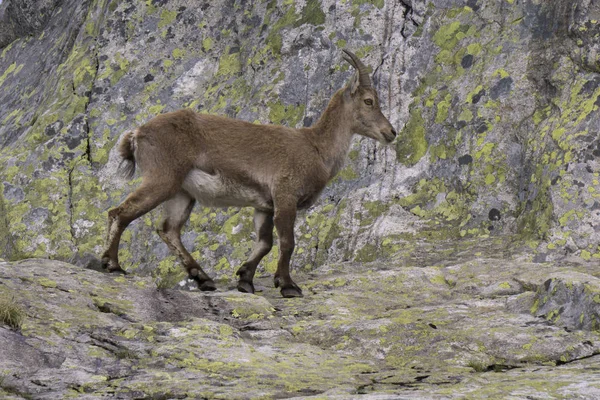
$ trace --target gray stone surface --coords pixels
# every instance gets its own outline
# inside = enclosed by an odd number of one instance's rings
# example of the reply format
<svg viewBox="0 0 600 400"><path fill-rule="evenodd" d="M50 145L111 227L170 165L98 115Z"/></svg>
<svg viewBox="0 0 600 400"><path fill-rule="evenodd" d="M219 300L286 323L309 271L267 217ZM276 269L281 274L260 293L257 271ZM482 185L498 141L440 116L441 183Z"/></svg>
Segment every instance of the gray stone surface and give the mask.
<svg viewBox="0 0 600 400"><path fill-rule="evenodd" d="M586 291L600 292L599 279L587 273L591 265L563 267L557 264L533 264L520 260L520 256L498 258L483 253L456 263L414 266L396 262L327 264L310 273L296 276L306 296L302 299L282 299L267 276L258 279L262 291L256 296L234 292L235 281L221 282L217 293L158 289L151 278L105 274L56 261L33 259L14 263L0 262L0 296L11 296L26 314L22 328L16 332L0 324L0 395L41 399L72 398L221 398L225 399L296 398L368 399L429 398L595 398L600 396L600 341L597 331L586 326L565 328L568 314L584 315L586 321L598 315L598 305L582 302L575 296L562 296L559 288L553 295L566 311L559 315L542 311L553 299L541 305L538 297L555 285L544 283L552 276L552 282L586 282ZM431 256L442 257L446 248L438 248Z"/></svg>
<svg viewBox="0 0 600 400"><path fill-rule="evenodd" d="M580 275L572 272L551 275L538 289L532 310L536 315L544 317L570 329L600 330L600 293L597 289L600 281L595 277L585 274Z"/></svg>
<svg viewBox="0 0 600 400"><path fill-rule="evenodd" d="M90 266L103 244L106 210L121 201L139 181L124 182L115 176L118 160L112 149L122 133L160 113L184 107L255 121L305 126L315 122L333 92L342 86L351 73L340 57L341 47L353 49L372 69L385 112L400 133L394 149L357 138L351 149L346 167L324 193L321 201L299 220L295 269L310 271L326 262L367 261L388 257L410 243L426 238L452 240L460 238L516 235L533 249L531 260L542 261L574 256L587 260L600 259L599 146L598 10L596 2L525 1L320 1L189 2L185 0L136 2L107 0L44 2L6 0L0 7L3 17L17 21L25 30L2 48L0 60L0 180L4 189L0 202L0 252L5 258L48 257ZM196 207L184 240L208 271L218 278L230 277L252 247L251 210L218 210ZM185 277L153 230L159 209L133 225L122 243L121 256L126 269L153 276L171 286ZM274 271L276 250L265 260L264 269Z"/></svg>

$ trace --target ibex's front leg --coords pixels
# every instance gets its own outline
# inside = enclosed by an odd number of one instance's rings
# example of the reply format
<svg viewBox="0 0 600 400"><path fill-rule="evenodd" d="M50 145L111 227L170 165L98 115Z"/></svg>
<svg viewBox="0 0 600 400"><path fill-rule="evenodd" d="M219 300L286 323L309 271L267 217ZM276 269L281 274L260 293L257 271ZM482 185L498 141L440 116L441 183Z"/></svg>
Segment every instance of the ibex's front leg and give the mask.
<svg viewBox="0 0 600 400"><path fill-rule="evenodd" d="M164 212L165 218L158 233L163 240L172 252L177 255L180 261L186 269L190 278L196 280L201 291L211 291L216 290L215 283L202 269L185 248L182 243L180 233L183 226L188 219L194 205L195 200L184 192L180 192L176 195L164 203Z"/></svg>
<svg viewBox="0 0 600 400"><path fill-rule="evenodd" d="M294 297L302 297L302 291L293 281L290 275L289 266L291 257L295 246L294 227L296 216L296 201L277 202L275 211L274 222L277 232L279 240L280 253L278 263L278 267L274 279L275 287L281 287L281 292L282 296L287 298Z"/></svg>
<svg viewBox="0 0 600 400"><path fill-rule="evenodd" d="M273 213L255 210L254 217L254 224L257 237L255 246L248 260L244 262L237 272L239 279L237 288L241 292L254 293L253 279L256 269L262 258L268 254L272 247L273 241Z"/></svg>

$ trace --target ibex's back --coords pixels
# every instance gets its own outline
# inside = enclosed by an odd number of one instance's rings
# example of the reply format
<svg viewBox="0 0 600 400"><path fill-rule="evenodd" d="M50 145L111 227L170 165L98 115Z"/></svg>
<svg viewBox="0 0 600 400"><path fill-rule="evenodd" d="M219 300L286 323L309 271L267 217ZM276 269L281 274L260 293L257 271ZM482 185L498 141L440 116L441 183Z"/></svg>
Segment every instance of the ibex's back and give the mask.
<svg viewBox="0 0 600 400"><path fill-rule="evenodd" d="M273 211L273 202L271 190L277 182L286 179L291 181L300 190L298 194L299 202L304 203L307 197L320 190L326 184L328 176L323 162L310 139L308 132L275 125L259 125L218 116L199 114L189 110L181 110L161 115L126 136L123 141L125 146L129 146L144 176L168 175L170 180L178 183L184 191L206 206L226 207L233 206L251 206L264 211Z"/></svg>
<svg viewBox="0 0 600 400"><path fill-rule="evenodd" d="M196 279L203 290L215 290L215 285L181 244L180 231L187 219L196 200L207 206L250 206L255 208L255 225L257 233L257 243L249 259L238 271L240 278L238 289L247 292L254 292L252 281L258 263L271 249L273 224L277 230L280 241L280 256L275 282L285 297L301 296L301 290L292 280L289 274L289 262L294 246L293 228L297 209L312 205L326 184L341 169L353 132L385 142L390 142L396 134L389 122L381 113L376 92L372 87L365 66L350 52L345 57L358 71L349 85L335 94L317 124L310 128L296 129L272 125L259 125L217 116L199 114L189 110L182 110L157 116L144 125L125 135L120 143L120 152L126 162L139 164L143 178L141 186L118 207L109 211L108 245L102 259L110 271L121 270L117 256L121 233L130 222L164 202L165 219L159 233L170 249L178 255L191 276Z"/></svg>

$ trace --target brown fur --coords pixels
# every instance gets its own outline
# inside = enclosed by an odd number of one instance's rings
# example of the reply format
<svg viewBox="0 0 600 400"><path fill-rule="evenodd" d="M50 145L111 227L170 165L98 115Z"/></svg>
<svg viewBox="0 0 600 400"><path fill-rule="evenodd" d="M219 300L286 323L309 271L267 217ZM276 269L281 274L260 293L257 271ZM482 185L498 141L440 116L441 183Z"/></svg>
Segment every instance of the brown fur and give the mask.
<svg viewBox="0 0 600 400"><path fill-rule="evenodd" d="M248 292L254 292L252 281L258 263L271 250L273 225L277 231L280 243L280 255L275 282L285 297L302 296L301 290L289 276L289 263L294 247L294 226L297 209L307 208L314 203L329 180L333 178L341 168L354 132L386 143L394 139L395 131L380 111L377 93L370 86L370 79L357 73L349 85L335 93L323 115L313 127L297 129L273 125L259 125L214 115L199 114L187 109L159 115L137 129L124 135L119 145L119 154L131 166L139 165L143 178L141 186L116 208L109 211L109 224L106 250L103 255L103 261L111 271L120 270L117 255L121 233L130 222L165 201L165 219L159 232L161 237L179 257L191 276L198 280L202 290L215 290L214 284L180 242L180 230L187 219L196 200L208 205L221 206L251 206L255 208L255 226L257 233L257 243L248 261L244 263L238 272L240 279L237 289ZM365 67L352 54L351 64L359 63L364 74Z"/></svg>
<svg viewBox="0 0 600 400"><path fill-rule="evenodd" d="M134 131L127 131L123 136L119 144L118 150L120 157L121 155L122 160L119 166L120 173L124 176L128 178L132 178L134 174L135 170L135 166L134 147L133 139Z"/></svg>

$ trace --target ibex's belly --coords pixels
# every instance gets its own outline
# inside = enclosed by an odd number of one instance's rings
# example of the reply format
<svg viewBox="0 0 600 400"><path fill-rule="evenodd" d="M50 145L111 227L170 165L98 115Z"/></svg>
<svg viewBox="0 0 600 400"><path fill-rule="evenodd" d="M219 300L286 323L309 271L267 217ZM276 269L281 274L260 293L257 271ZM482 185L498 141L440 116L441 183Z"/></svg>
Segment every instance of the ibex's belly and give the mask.
<svg viewBox="0 0 600 400"><path fill-rule="evenodd" d="M196 199L200 204L210 207L242 207L249 206L259 208L272 208L268 200L264 198L264 195L257 190L253 188L231 182L217 174L212 175L198 169L194 169L188 174L183 183L183 189Z"/></svg>

